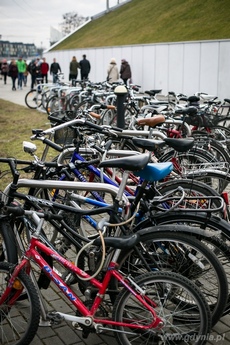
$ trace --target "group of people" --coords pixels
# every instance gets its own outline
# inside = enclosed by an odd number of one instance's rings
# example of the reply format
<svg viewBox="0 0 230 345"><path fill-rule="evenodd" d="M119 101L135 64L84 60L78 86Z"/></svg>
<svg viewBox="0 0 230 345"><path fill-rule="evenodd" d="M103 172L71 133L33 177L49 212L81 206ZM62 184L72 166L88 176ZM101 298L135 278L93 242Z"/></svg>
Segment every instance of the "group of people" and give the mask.
<svg viewBox="0 0 230 345"><path fill-rule="evenodd" d="M22 89L23 86L27 86L27 78L29 73L31 76L31 89L33 89L37 82L37 78L41 78L42 83L48 83L48 73L50 72L53 78L53 83L57 82L57 74L61 72L61 68L59 64L56 60L56 58L53 59L53 63L50 65L46 62L46 58L41 58L33 59L29 64L21 57L19 57L18 60L12 59L9 65L6 59L3 59L0 68L2 77L3 75L4 84L8 83L7 82L7 76L11 77L12 83L12 90L16 92L16 80L18 79L17 89ZM115 58L112 58L109 65L107 69L107 82L112 83L117 82L121 78L126 86L127 85L127 81L131 82L131 69L129 63L124 59L121 60L121 65L119 70ZM69 66L69 81L71 81L73 86L78 77L78 73L80 70L80 76L82 81L87 80L91 69L90 61L86 59L86 55L84 54L81 61L79 63L74 55Z"/></svg>
<svg viewBox="0 0 230 345"><path fill-rule="evenodd" d="M125 85L127 85L128 79L131 84L132 73L131 75L131 68L127 60L126 59L122 59L121 62L120 71L118 68L115 58L112 58L109 65L107 69L107 80L109 83L113 83L119 81L120 77L122 79Z"/></svg>
<svg viewBox="0 0 230 345"><path fill-rule="evenodd" d="M26 60L23 60L22 57L19 57L18 60L12 59L9 65L8 64L6 59L3 59L1 65L1 75L3 76L4 84L7 84L7 76L11 77L12 81L12 90L15 91L16 89L16 79L18 79L18 88L22 89L22 85L26 86L27 80L28 71L27 70L27 65Z"/></svg>
<svg viewBox="0 0 230 345"><path fill-rule="evenodd" d="M77 60L76 56L73 56L71 63L70 61L69 70L69 81L72 81L73 86L75 84L73 83L77 80L78 76L78 70L80 70L81 80L87 80L90 72L91 66L89 60L86 59L86 55L84 53L83 58L79 63Z"/></svg>
<svg viewBox="0 0 230 345"><path fill-rule="evenodd" d="M33 89L37 82L37 78L41 78L42 83L48 83L48 74L49 70L53 77L54 83L57 73L62 71L59 65L54 57L53 62L50 67L45 58L40 59L40 58L33 59L28 65L27 61L22 59L22 57L19 57L18 60L12 59L10 63L8 64L6 59L3 59L0 68L2 77L3 75L4 84L7 84L7 76L11 77L12 83L12 90L16 92L16 81L18 78L17 88L20 89L27 86L27 78L30 73L31 77L31 89Z"/></svg>
<svg viewBox="0 0 230 345"><path fill-rule="evenodd" d="M128 79L130 83L132 75L131 72L131 68L127 60L122 58L121 63L120 70L118 70L118 67L115 58L112 58L109 65L107 69L107 81L112 84L112 83L117 82L121 79L122 79L125 85L127 85ZM77 60L76 56L73 56L71 63L70 61L69 70L69 81L72 81L72 85L78 78L78 70L80 70L81 78L81 80L87 80L90 72L91 67L90 62L86 59L86 55L83 55L83 59L79 62Z"/></svg>

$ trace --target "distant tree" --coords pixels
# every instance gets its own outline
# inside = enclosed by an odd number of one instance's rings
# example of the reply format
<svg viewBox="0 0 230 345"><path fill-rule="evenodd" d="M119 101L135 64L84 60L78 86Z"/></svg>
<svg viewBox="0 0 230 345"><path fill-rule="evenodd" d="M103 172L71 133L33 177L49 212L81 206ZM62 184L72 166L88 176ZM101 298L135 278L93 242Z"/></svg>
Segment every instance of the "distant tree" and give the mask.
<svg viewBox="0 0 230 345"><path fill-rule="evenodd" d="M88 19L80 15L76 12L67 12L69 13L65 13L63 16L64 21L60 24L62 33L65 35L69 34L71 32L84 23L84 22Z"/></svg>

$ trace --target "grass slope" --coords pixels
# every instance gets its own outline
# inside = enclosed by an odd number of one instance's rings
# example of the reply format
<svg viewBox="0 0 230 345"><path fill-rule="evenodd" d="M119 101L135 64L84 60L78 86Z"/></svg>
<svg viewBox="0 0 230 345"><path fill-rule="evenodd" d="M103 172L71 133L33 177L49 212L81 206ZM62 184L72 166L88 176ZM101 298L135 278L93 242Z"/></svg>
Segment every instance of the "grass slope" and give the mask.
<svg viewBox="0 0 230 345"><path fill-rule="evenodd" d="M0 145L0 157L11 157L19 159L27 160L29 161L34 159L29 154L24 152L22 146L22 141L29 141L32 134L32 128L39 128L46 129L50 127L49 122L47 119L47 115L31 109L0 99L0 126L1 130ZM11 183L11 175L9 174L3 177L1 176L2 172L9 170L9 166L6 164L0 163L0 190L3 190L10 181ZM45 146L39 141L33 143L35 143L37 147L37 153L38 157L41 157L41 154ZM51 150L49 155L48 160L50 160L55 156L53 151ZM21 177L28 177L29 175L22 174Z"/></svg>
<svg viewBox="0 0 230 345"><path fill-rule="evenodd" d="M110 46L117 46L135 44L140 44L199 40L222 39L226 39L230 38L230 28L229 24L230 8L229 0L149 0L132 0L132 1L116 10L106 14L102 17L91 22L87 25L56 46L53 50L61 50L79 48Z"/></svg>

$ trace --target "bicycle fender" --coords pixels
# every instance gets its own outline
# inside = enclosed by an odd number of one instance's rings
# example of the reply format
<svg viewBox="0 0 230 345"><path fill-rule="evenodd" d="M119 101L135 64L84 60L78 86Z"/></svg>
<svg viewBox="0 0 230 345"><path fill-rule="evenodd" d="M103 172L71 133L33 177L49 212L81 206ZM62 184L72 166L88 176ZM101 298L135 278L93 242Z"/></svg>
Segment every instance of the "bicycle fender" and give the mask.
<svg viewBox="0 0 230 345"><path fill-rule="evenodd" d="M140 237L146 234L146 233L155 232L153 233L160 232L173 232L188 233L192 235L192 234L201 235L205 237L209 237L218 236L221 234L221 231L217 231L205 230L201 229L201 228L184 225L159 225L155 226L151 226L137 231L137 232L140 236Z"/></svg>

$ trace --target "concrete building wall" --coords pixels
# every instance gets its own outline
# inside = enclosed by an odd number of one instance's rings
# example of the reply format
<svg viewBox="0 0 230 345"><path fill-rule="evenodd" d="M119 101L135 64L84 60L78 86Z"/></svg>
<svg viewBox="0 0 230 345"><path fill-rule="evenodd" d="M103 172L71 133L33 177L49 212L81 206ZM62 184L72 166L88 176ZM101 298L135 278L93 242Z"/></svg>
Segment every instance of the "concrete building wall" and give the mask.
<svg viewBox="0 0 230 345"><path fill-rule="evenodd" d="M91 64L90 81L95 82L105 81L106 77L106 70L111 58L114 57L120 67L121 58L125 58L130 63L132 71L132 79L133 83L140 85L142 91L153 89L162 89L162 94L167 94L168 91L173 91L177 93L183 93L190 96L196 92L205 92L211 94L216 95L221 99L230 98L230 39L229 40L203 41L156 44L135 45L116 47L110 47L79 49L60 51L48 52L44 54L49 64L51 64L54 57L57 59L65 75L65 80L68 81L69 69L69 63L74 55L80 60L85 53Z"/></svg>

